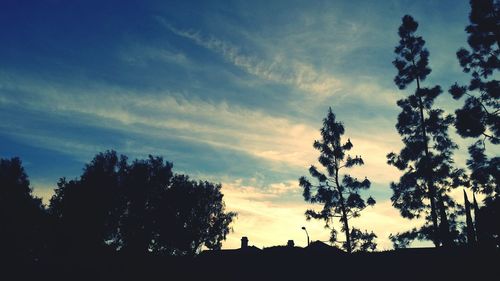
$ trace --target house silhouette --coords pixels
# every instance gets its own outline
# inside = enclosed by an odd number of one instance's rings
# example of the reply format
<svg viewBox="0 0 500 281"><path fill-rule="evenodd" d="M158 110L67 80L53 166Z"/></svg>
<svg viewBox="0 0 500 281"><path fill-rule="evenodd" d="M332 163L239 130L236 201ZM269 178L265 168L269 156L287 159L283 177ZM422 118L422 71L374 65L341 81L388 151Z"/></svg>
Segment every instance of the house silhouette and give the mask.
<svg viewBox="0 0 500 281"><path fill-rule="evenodd" d="M241 245L239 249L231 249L209 250L203 251L199 256L200 259L216 257L223 258L259 258L280 257L288 259L293 258L303 258L309 256L315 256L319 255L330 256L341 256L347 254L344 251L334 246L329 245L321 241L314 241L305 247L299 247L295 245L293 240L288 240L286 245L280 245L268 247L261 249L253 245L249 245L249 238L245 236L241 238Z"/></svg>

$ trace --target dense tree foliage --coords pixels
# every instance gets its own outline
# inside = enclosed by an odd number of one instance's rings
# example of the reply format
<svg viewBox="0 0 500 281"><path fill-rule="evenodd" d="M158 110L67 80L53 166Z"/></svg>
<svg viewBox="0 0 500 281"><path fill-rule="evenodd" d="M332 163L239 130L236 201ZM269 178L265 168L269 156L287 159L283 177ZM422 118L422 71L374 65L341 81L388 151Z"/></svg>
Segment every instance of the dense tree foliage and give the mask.
<svg viewBox="0 0 500 281"><path fill-rule="evenodd" d="M481 247L499 249L500 247L500 200L496 199L497 200L485 200L485 205L480 208L476 208L475 211L476 214L475 219L478 242Z"/></svg>
<svg viewBox="0 0 500 281"><path fill-rule="evenodd" d="M210 249L221 249L221 243L229 232L229 225L236 214L231 212L226 213L224 210L223 196L220 190L222 185L202 181L198 182L190 180L187 176L181 175L175 175L172 179L172 183L167 191L160 198L158 213L163 214L160 220L157 220L153 249L171 254L186 255L194 255L203 245Z"/></svg>
<svg viewBox="0 0 500 281"><path fill-rule="evenodd" d="M44 255L60 254L85 259L112 251L119 251L128 255L140 256L150 252L165 255L196 255L203 246L209 249L220 249L223 241L231 229L230 225L236 215L232 212L226 212L220 185L205 181L195 181L186 176L172 173L172 164L159 157L150 156L145 160L136 160L129 164L126 156L118 156L113 150L96 155L90 163L86 165L80 178L69 180L62 177L46 211L40 199L33 196L28 178L18 158L0 160L0 242L1 254L7 257L17 256L31 260L37 259Z"/></svg>
<svg viewBox="0 0 500 281"><path fill-rule="evenodd" d="M94 254L94 251L101 249L105 246L107 241L113 241L116 236L116 230L120 214L119 210L120 206L120 176L125 165L125 159L119 159L115 152L97 154L92 161L86 165L80 179L69 180L62 178L57 182L58 187L50 201L49 212L56 219L58 232L61 236L61 244L63 250L85 254Z"/></svg>
<svg viewBox="0 0 500 281"><path fill-rule="evenodd" d="M45 227L47 219L41 200L33 196L28 177L19 158L14 158L10 159L0 159L0 256L4 255L8 257L16 256L26 258L37 259L46 249L47 245Z"/></svg>
<svg viewBox="0 0 500 281"><path fill-rule="evenodd" d="M450 245L455 238L453 233L458 233L455 220L456 216L455 212L448 209L457 207L452 198L448 195L448 191L459 184L463 171L452 168L452 155L457 146L449 139L448 128L453 122L453 116L445 115L444 111L434 106L434 101L442 92L440 86L424 87L421 84L432 71L428 66L429 52L425 47L425 42L421 37L416 35L418 24L411 16L405 15L402 20L398 33L400 37L399 45L395 48L396 58L393 62L398 71L394 81L400 90L405 90L411 83L416 82L416 90L406 98L400 100L396 103L402 110L398 117L396 127L403 140L404 147L399 154L390 152L387 156L389 164L404 172L398 183L390 183L394 194L391 198L394 206L399 209L402 216L411 219L425 215L428 224L421 229L400 235L405 239L413 238L428 239L432 240L436 246L443 245Z"/></svg>
<svg viewBox="0 0 500 281"><path fill-rule="evenodd" d="M162 199L171 185L173 175L172 170L173 165L168 162L164 162L162 158L149 156L148 160L136 160L130 165L123 165L124 171L122 172L123 178L122 182L121 199L123 206L122 213L118 224L119 228L117 242L120 249L126 252L133 253L147 253L153 246L159 222L164 219L159 211L162 206Z"/></svg>
<svg viewBox="0 0 500 281"><path fill-rule="evenodd" d="M480 210L475 199L475 228L472 227L472 216L468 213L467 222L471 226L467 228L469 237L476 238L481 246L500 247L499 185L500 179L500 158L496 155L489 157L487 151L487 143L493 145L493 154L496 146L500 143L500 105L498 101L500 96L500 81L498 81L498 72L500 68L500 1L496 0L470 0L471 10L469 16L470 23L465 29L468 35L468 41L469 49L461 48L457 53L458 60L464 72L471 74L471 79L467 85L454 84L449 91L453 98L458 99L465 98L463 107L455 112L456 116L455 127L459 135L465 138L472 138L477 140L468 148L469 158L466 163L470 171L470 186L473 193L481 193L485 195L484 205ZM477 233L473 233L474 229Z"/></svg>
<svg viewBox="0 0 500 281"><path fill-rule="evenodd" d="M465 97L464 106L456 111L456 118L455 127L461 136L467 138L479 138L469 149L470 159L466 162L471 172L472 187L474 192L483 192L491 200L499 195L500 169L500 157L488 158L486 154L486 141L497 146L500 142L500 104L498 100L500 96L500 82L497 75L500 68L500 1L494 0L470 0L471 10L469 17L471 23L465 29L468 34L468 42L470 49L462 48L456 54L464 72L472 75L469 83L463 86L456 83L448 90L456 100Z"/></svg>
<svg viewBox="0 0 500 281"><path fill-rule="evenodd" d="M148 160L136 160L129 165L125 156L119 157L113 150L97 155L85 168L81 178L68 181L64 178L60 180L55 194L51 200L49 211L57 219L60 232L64 242L63 248L86 253L106 248L110 248L130 254L142 254L150 252L178 255L193 255L204 246L211 249L220 248L221 244L230 230L229 225L233 220L235 213L225 211L221 186L207 182L196 182L183 175L173 175L172 170L172 163L164 162L162 158L149 156Z"/></svg>
<svg viewBox="0 0 500 281"><path fill-rule="evenodd" d="M361 232L360 230L349 227L349 219L355 217L359 216L361 211L367 207L375 204L375 200L370 196L366 201L361 196L360 191L369 189L371 184L367 178L361 181L347 174L341 175L341 170L365 164L360 156L351 157L345 153L353 148L352 142L348 139L344 144L341 137L344 133L344 127L342 123L337 121L335 116L330 107L327 115L323 122L323 126L320 131L322 139L314 142L313 147L320 151L319 162L324 168L323 172L313 165L309 168L309 172L312 177L316 179L318 183L314 185L305 177L300 177L299 182L300 186L303 187L303 196L306 201L313 203L319 203L323 204L323 208L320 212L311 209L306 211L306 219L320 219L326 221L326 226L331 228L331 242L337 242L337 231L331 225L334 219L337 217L342 224L341 231L345 233L346 240L344 241L343 246L348 252L359 250L364 250L373 249L377 246L372 241L376 237L374 233Z"/></svg>

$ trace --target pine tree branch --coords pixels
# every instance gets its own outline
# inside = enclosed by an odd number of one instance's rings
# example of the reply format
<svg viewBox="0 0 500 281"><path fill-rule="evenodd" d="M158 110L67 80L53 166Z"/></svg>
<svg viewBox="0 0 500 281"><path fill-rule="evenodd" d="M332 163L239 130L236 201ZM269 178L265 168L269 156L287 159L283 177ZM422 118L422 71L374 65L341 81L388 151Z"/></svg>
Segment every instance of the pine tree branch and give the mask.
<svg viewBox="0 0 500 281"><path fill-rule="evenodd" d="M475 99L481 106L488 115L492 115L488 110L486 107L479 98L475 96L468 93L465 93L465 95L469 96L471 98Z"/></svg>

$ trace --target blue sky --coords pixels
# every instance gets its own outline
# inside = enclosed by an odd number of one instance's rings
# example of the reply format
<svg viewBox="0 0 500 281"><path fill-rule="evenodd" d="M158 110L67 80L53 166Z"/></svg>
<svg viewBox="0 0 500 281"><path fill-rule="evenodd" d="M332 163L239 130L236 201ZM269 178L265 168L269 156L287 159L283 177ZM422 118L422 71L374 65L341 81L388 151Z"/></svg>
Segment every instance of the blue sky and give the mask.
<svg viewBox="0 0 500 281"><path fill-rule="evenodd" d="M425 83L429 85L440 84L445 90L456 81L467 81L455 57L455 51L467 43L464 28L468 23L468 1L125 1L20 1L6 0L0 6L0 157L21 157L37 194L47 200L59 177L77 177L85 164L98 152L113 149L132 158L143 158L150 154L163 156L174 163L175 172L223 183L228 209L240 212L233 231L223 247L237 247L241 236L249 236L250 243L260 247L286 243L287 239L294 239L299 246L305 244L304 232L299 227L306 225L313 240L327 240L328 231L322 228L322 223L305 222L303 213L309 206L303 202L297 180L318 157L311 144L319 135L322 119L330 105L346 128L346 137L350 137L354 145L353 153L363 155L366 165L351 172L358 177L367 176L373 183L371 192L379 204L363 213L353 224L377 232L382 250L389 248L388 234L404 230L420 222L403 220L390 203L389 183L398 179L398 171L386 164L385 154L401 149L401 141L394 127L399 109L395 103L408 92L398 91L392 81L396 72L392 64L394 46L398 43L397 30L403 15L412 14L420 24L419 32L427 42L433 71ZM436 104L451 113L461 105L445 93ZM457 165L465 165L465 148L471 141L456 138L462 149L456 156Z"/></svg>

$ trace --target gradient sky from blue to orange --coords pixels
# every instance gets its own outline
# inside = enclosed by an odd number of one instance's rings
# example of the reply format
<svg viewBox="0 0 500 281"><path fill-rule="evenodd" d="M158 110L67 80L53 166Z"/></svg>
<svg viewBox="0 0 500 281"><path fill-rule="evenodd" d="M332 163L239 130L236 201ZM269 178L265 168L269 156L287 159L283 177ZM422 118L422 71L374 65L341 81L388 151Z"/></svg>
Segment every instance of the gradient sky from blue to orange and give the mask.
<svg viewBox="0 0 500 281"><path fill-rule="evenodd" d="M241 235L249 236L250 243L260 247L282 244L293 238L297 245L305 245L305 238L301 226L306 225L313 240L328 238L328 231L322 228L322 223L305 222L303 213L309 206L303 202L297 180L318 157L311 144L318 137L322 119L330 105L346 128L346 137L350 137L354 145L353 153L362 155L367 165L352 171L358 177L368 176L373 184L369 193L379 202L375 207L367 210L353 224L377 232L381 249L391 248L387 234L407 229L420 222L403 220L390 203L389 183L398 179L398 171L386 164L385 155L400 148L401 142L394 126L400 109L394 104L408 92L398 90L392 81L396 72L392 64L394 46L398 43L397 29L404 14L412 14L420 24L419 32L427 42L433 71L426 81L427 85L441 84L445 92L436 103L450 113L462 103L451 99L445 90L456 81L467 81L455 57L456 49L467 45L464 28L468 23L469 1L133 1L6 1L0 4L0 157L21 156L37 194L48 200L59 176L76 177L97 152L113 149L132 158L144 158L149 154L160 155L173 162L175 171L222 183L228 209L240 212L224 248L238 247ZM455 158L458 166L465 166L465 149L471 141L455 138L461 147Z"/></svg>

